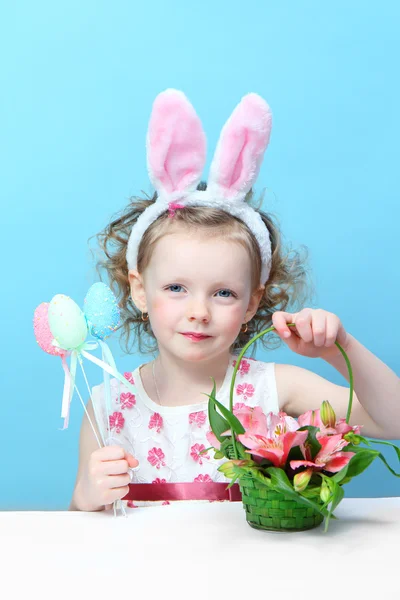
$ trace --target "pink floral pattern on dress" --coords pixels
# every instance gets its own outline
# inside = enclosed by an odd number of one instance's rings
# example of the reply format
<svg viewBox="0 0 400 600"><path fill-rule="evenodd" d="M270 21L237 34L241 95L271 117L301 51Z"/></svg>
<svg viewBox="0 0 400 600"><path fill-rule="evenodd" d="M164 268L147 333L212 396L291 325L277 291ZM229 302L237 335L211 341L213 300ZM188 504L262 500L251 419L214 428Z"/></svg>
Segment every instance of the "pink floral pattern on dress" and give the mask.
<svg viewBox="0 0 400 600"><path fill-rule="evenodd" d="M203 459L209 459L210 457L207 452L201 454L201 452L206 449L205 448L204 444L200 444L196 443L191 448L190 456L197 462L201 465L203 464Z"/></svg>
<svg viewBox="0 0 400 600"><path fill-rule="evenodd" d="M136 505L135 505L133 501L129 500L127 502L127 507L132 508L140 508Z"/></svg>
<svg viewBox="0 0 400 600"><path fill-rule="evenodd" d="M166 479L163 479L157 478L151 482L154 484L158 484L167 483Z"/></svg>
<svg viewBox="0 0 400 600"><path fill-rule="evenodd" d="M150 464L156 468L160 470L161 466L166 466L166 463L164 461L165 456L161 448L157 448L155 447L150 450L149 451L147 459Z"/></svg>
<svg viewBox="0 0 400 600"><path fill-rule="evenodd" d="M163 425L163 420L160 414L159 413L155 413L151 416L148 427L150 429L155 429L159 434Z"/></svg>
<svg viewBox="0 0 400 600"><path fill-rule="evenodd" d="M211 477L207 474L203 475L204 474L199 474L194 480L194 482L207 483L212 483L213 481Z"/></svg>
<svg viewBox="0 0 400 600"><path fill-rule="evenodd" d="M200 428L205 424L206 420L206 414L203 410L198 412L190 413L189 416L189 424L196 424Z"/></svg>
<svg viewBox="0 0 400 600"><path fill-rule="evenodd" d="M249 373L250 368L250 364L248 361L248 359L242 359L242 360L239 367L238 372L242 377L247 374ZM232 364L233 364L233 367L235 367L237 362L235 359Z"/></svg>
<svg viewBox="0 0 400 600"><path fill-rule="evenodd" d="M252 397L254 394L255 389L253 385L249 383L245 383L241 384L238 384L236 388L236 392L238 396L243 395L244 400L248 400L247 399Z"/></svg>
<svg viewBox="0 0 400 600"><path fill-rule="evenodd" d="M170 505L171 503L168 501L164 501L162 504L162 506Z"/></svg>
<svg viewBox="0 0 400 600"><path fill-rule="evenodd" d="M125 393L121 393L120 396L121 409L132 408L136 403L136 399L135 395L129 392Z"/></svg>
<svg viewBox="0 0 400 600"><path fill-rule="evenodd" d="M124 375L125 379L133 385L134 385L134 380L132 372L124 372Z"/></svg>
<svg viewBox="0 0 400 600"><path fill-rule="evenodd" d="M125 421L125 420L121 412L116 411L111 415L109 417L109 426L110 430L111 430L115 429L116 433L120 433L120 432L124 425Z"/></svg>
<svg viewBox="0 0 400 600"><path fill-rule="evenodd" d="M235 412L240 410L246 407L245 403L242 403L238 402L240 403L235 403L235 405L233 407L233 411L235 414Z"/></svg>

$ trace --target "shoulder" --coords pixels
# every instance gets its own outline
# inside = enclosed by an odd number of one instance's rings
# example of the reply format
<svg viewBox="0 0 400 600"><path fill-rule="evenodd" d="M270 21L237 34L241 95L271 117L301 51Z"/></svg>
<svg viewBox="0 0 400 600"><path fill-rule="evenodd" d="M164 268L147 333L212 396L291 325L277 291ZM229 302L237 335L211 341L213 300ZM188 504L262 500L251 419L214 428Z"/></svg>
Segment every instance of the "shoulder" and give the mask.
<svg viewBox="0 0 400 600"><path fill-rule="evenodd" d="M242 389L245 386L255 392L253 400L260 402L263 407L269 411L276 412L283 410L281 400L277 386L275 368L275 363L244 357L241 362L236 374L236 389L239 394L242 393ZM235 366L237 357L233 357L233 361L232 365Z"/></svg>
<svg viewBox="0 0 400 600"><path fill-rule="evenodd" d="M126 393L130 392L130 388L126 387L124 384L114 377L110 377L110 387L112 398L113 399L121 393ZM92 387L92 397L96 399L102 399L105 394L105 384L103 380L101 383ZM124 373L124 377L134 386L134 380L131 373Z"/></svg>

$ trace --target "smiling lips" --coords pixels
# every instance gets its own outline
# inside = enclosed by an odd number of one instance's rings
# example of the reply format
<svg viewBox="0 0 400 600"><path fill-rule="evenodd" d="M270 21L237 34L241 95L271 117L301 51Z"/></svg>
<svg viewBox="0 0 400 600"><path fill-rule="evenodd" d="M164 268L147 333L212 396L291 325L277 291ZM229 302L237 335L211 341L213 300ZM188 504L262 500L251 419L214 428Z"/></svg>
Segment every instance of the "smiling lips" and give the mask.
<svg viewBox="0 0 400 600"><path fill-rule="evenodd" d="M210 338L211 336L200 334L193 332L186 332L181 334L190 339L193 341L199 341Z"/></svg>

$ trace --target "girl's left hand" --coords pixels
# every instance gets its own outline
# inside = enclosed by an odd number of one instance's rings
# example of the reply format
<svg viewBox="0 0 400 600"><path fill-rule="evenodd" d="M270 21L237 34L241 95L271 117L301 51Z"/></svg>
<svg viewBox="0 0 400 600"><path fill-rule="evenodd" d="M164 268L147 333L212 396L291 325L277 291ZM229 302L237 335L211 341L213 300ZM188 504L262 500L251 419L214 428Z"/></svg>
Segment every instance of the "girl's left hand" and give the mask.
<svg viewBox="0 0 400 600"><path fill-rule="evenodd" d="M272 322L278 335L288 346L293 351L303 356L314 358L318 357L327 360L335 357L341 353L335 344L336 340L346 352L349 341L349 336L346 332L339 318L334 314L321 309L312 309L306 308L297 313L289 313L281 311L275 312L272 317ZM295 323L295 327L287 327L287 323Z"/></svg>

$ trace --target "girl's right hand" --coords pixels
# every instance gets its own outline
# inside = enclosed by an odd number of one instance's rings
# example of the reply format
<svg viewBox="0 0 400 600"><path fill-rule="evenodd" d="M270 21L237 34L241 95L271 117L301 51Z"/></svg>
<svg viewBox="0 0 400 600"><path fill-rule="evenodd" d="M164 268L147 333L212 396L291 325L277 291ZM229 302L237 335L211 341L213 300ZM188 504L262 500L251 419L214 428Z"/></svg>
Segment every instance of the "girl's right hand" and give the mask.
<svg viewBox="0 0 400 600"><path fill-rule="evenodd" d="M95 450L91 454L88 462L82 473L79 483L80 510L87 511L94 511L111 508L114 501L122 498L128 493L131 480L128 469L137 467L139 463L134 457L119 446L107 446Z"/></svg>

